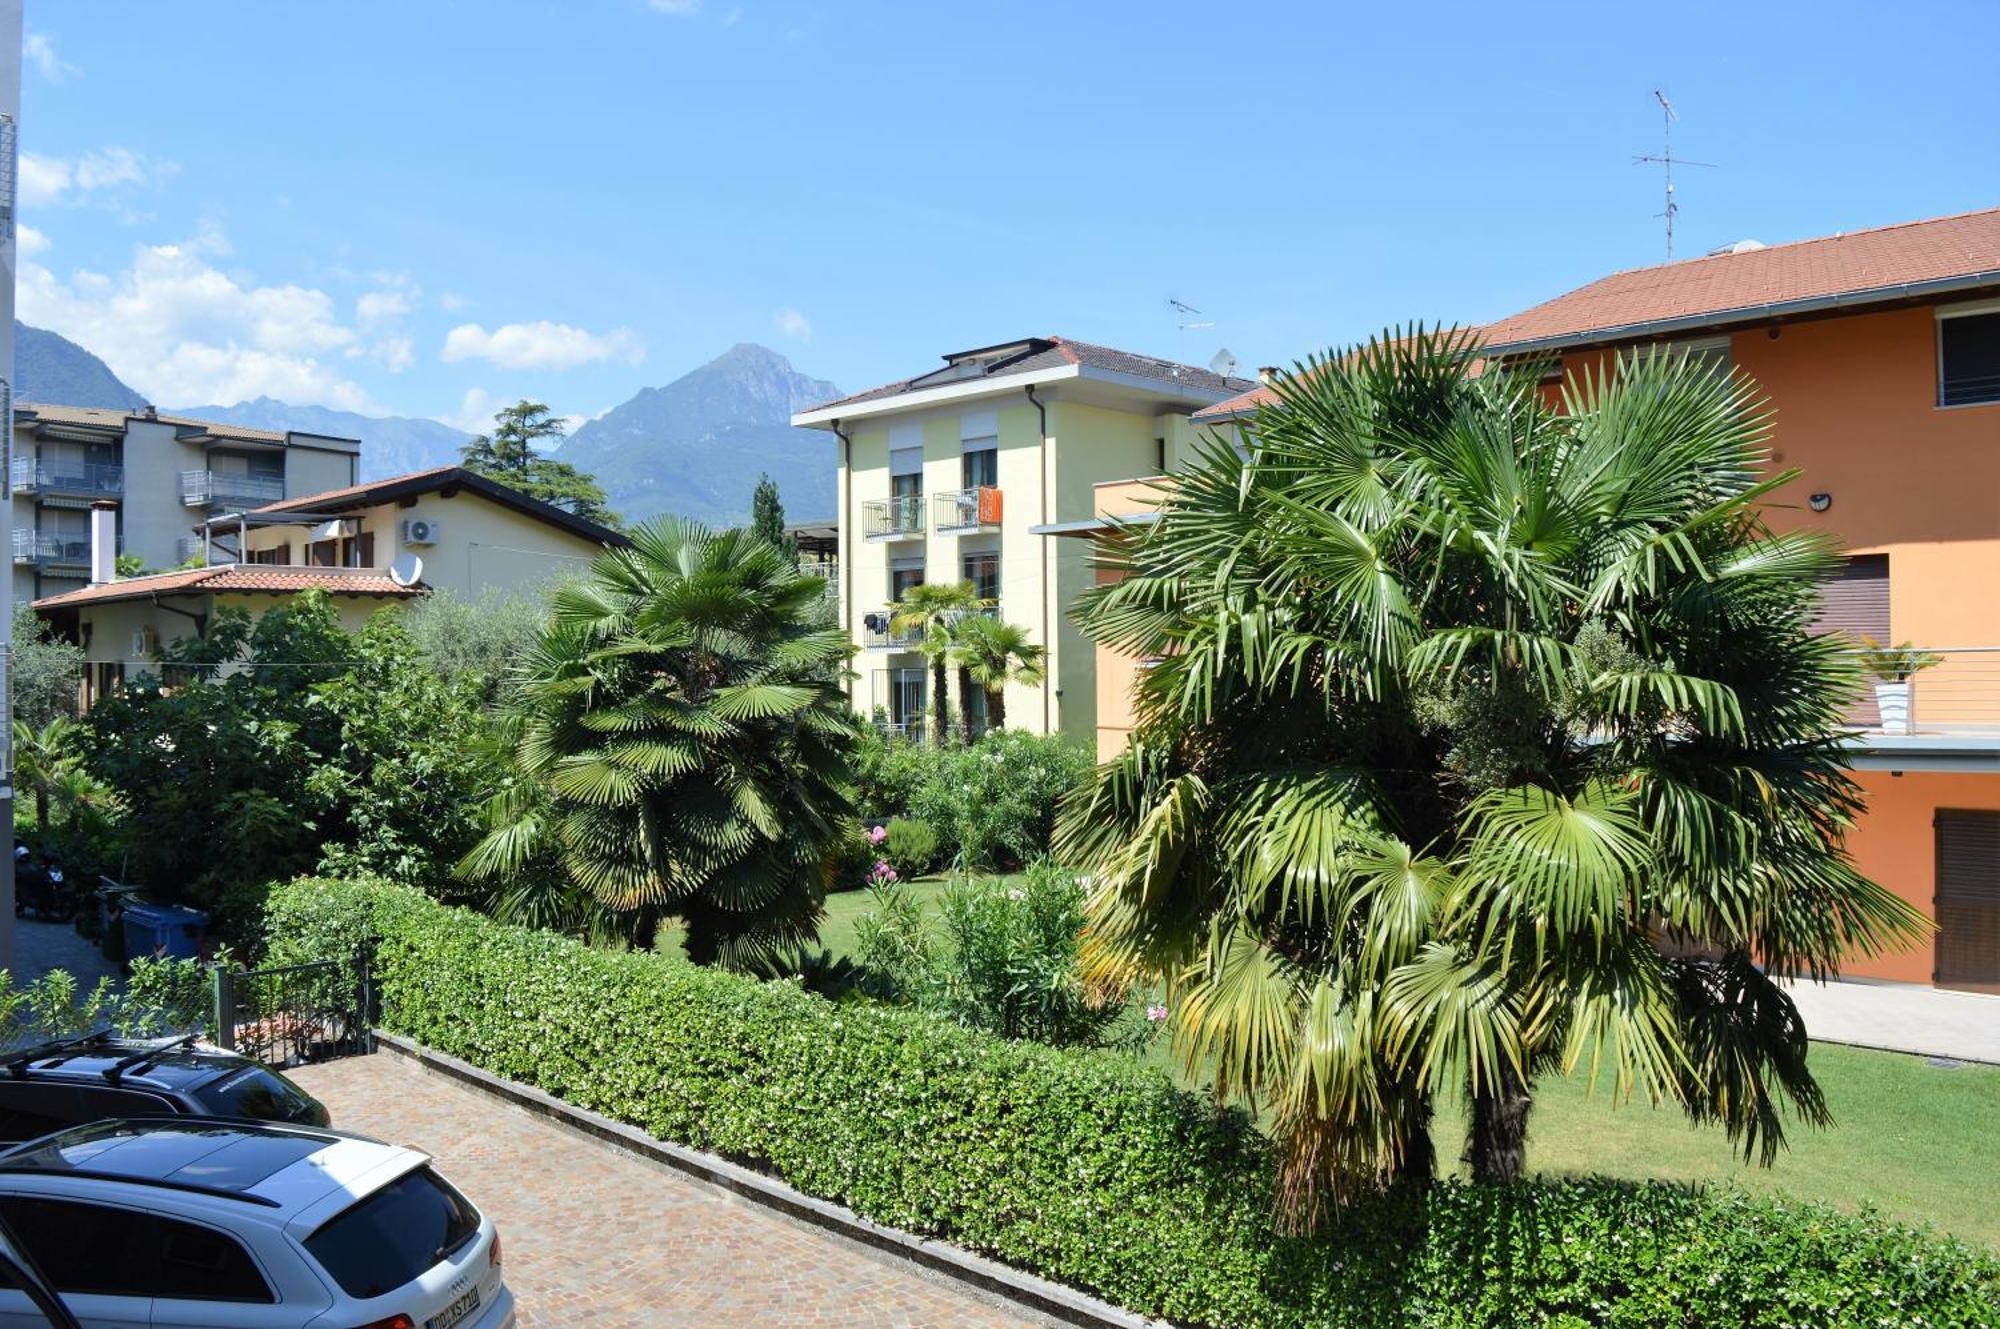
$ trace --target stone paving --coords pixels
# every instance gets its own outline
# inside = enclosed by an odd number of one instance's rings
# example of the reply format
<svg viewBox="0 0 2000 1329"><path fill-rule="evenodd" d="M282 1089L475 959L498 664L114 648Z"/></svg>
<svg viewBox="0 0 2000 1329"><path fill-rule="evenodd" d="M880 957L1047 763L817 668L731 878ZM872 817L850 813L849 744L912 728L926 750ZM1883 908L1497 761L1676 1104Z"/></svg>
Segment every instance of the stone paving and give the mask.
<svg viewBox="0 0 2000 1329"><path fill-rule="evenodd" d="M2000 995L1947 990L1912 984L1853 980L1820 984L1802 981L1785 984L1813 1039L1865 1047L2000 1065Z"/></svg>
<svg viewBox="0 0 2000 1329"><path fill-rule="evenodd" d="M38 921L18 917L15 926L15 954L14 975L17 984L26 985L53 969L66 969L76 977L80 991L89 991L104 977L121 978L118 967L106 960L94 944L79 935L72 924Z"/></svg>
<svg viewBox="0 0 2000 1329"><path fill-rule="evenodd" d="M1045 1324L1021 1310L1005 1310L952 1282L756 1207L730 1194L591 1141L388 1053L299 1068L289 1074L330 1107L336 1125L431 1153L441 1171L496 1220L502 1234L507 1280L519 1301L521 1329L561 1326L864 1326L868 1329L964 1329Z"/></svg>

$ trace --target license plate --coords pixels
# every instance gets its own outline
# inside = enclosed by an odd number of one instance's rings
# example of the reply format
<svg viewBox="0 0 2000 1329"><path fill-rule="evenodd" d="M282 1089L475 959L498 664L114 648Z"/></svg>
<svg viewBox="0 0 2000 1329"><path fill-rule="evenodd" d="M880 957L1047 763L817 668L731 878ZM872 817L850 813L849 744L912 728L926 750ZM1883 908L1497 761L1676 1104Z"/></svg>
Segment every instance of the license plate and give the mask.
<svg viewBox="0 0 2000 1329"><path fill-rule="evenodd" d="M425 1321L426 1329L451 1329L480 1307L480 1295L476 1286L443 1311Z"/></svg>

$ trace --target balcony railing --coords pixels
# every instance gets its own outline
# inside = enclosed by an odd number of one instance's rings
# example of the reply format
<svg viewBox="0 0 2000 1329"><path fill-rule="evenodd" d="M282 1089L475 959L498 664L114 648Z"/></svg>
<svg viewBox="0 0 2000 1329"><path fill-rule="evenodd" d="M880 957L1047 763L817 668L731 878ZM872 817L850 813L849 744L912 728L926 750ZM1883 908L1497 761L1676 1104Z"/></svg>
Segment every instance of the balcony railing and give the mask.
<svg viewBox="0 0 2000 1329"><path fill-rule="evenodd" d="M263 504L281 501L286 497L283 477L259 476L237 473L195 470L180 472L182 500L186 506L208 506L218 504Z"/></svg>
<svg viewBox="0 0 2000 1329"><path fill-rule="evenodd" d="M12 464L11 486L14 493L61 494L89 497L117 496L122 493L123 481L122 466L104 464L68 463L17 457Z"/></svg>
<svg viewBox="0 0 2000 1329"><path fill-rule="evenodd" d="M896 611L894 607L886 607L863 614L863 643L866 648L882 650L911 650L922 644L925 632L919 627L898 628L894 622Z"/></svg>
<svg viewBox="0 0 2000 1329"><path fill-rule="evenodd" d="M959 533L992 530L999 526L1002 513L1002 495L998 488L982 486L935 494L933 501L933 528L940 533Z"/></svg>
<svg viewBox="0 0 2000 1329"><path fill-rule="evenodd" d="M1918 665L1902 682L1867 677L1847 717L1850 725L1868 735L1994 735L2000 739L2000 647L1916 648L1900 653L1903 666Z"/></svg>
<svg viewBox="0 0 2000 1329"><path fill-rule="evenodd" d="M923 534L924 528L924 508L922 495L905 495L888 499L864 502L862 506L862 528L864 538L878 540L900 539Z"/></svg>
<svg viewBox="0 0 2000 1329"><path fill-rule="evenodd" d="M12 532L13 561L18 564L31 564L37 566L89 566L91 559L91 543L87 536L73 537L18 528Z"/></svg>

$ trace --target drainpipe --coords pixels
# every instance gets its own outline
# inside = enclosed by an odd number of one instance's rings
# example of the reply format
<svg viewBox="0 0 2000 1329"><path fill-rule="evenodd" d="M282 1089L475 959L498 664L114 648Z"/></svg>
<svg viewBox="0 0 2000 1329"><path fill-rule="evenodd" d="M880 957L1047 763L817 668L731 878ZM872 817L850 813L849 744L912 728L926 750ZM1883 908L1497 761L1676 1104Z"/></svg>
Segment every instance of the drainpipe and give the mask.
<svg viewBox="0 0 2000 1329"><path fill-rule="evenodd" d="M1042 685L1045 733L1054 733L1053 694L1060 681L1057 647L1051 623L1052 591L1050 584L1050 537L1041 537L1042 628L1048 665L1047 675ZM1023 386L1028 399L1037 409L1039 420L1039 523L1045 525L1050 522L1048 485L1048 452L1049 438L1045 403L1038 398L1033 383Z"/></svg>
<svg viewBox="0 0 2000 1329"><path fill-rule="evenodd" d="M841 626L853 642L851 604L853 569L850 564L849 533L854 523L851 508L851 435L841 429L841 422L836 418L829 423L839 442L838 468L841 480L841 490L838 503L837 550ZM850 690L850 705L855 705L855 694Z"/></svg>

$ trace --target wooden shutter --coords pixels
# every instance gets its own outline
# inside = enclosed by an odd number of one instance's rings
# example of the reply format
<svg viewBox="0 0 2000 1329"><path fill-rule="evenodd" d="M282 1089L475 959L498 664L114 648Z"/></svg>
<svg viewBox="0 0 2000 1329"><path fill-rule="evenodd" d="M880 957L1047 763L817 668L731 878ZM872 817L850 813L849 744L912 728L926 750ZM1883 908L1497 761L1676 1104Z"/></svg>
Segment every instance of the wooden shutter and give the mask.
<svg viewBox="0 0 2000 1329"><path fill-rule="evenodd" d="M2000 985L2000 812L1941 810L1936 815L1936 914L1939 929L1936 940L1936 979L1939 984Z"/></svg>
<svg viewBox="0 0 2000 1329"><path fill-rule="evenodd" d="M1822 584L1821 607L1813 628L1820 632L1843 632L1860 645L1865 637L1885 645L1891 645L1889 562L1888 555L1858 555L1849 558L1844 568ZM1871 680L1865 682L1847 716L1849 724L1873 728L1881 722Z"/></svg>

